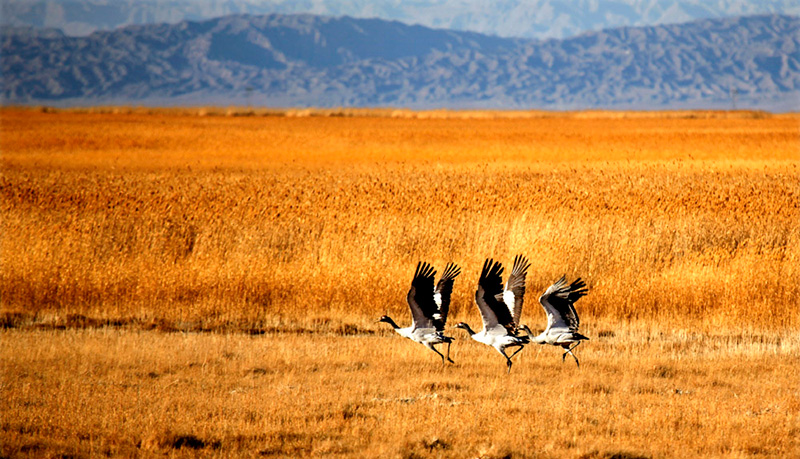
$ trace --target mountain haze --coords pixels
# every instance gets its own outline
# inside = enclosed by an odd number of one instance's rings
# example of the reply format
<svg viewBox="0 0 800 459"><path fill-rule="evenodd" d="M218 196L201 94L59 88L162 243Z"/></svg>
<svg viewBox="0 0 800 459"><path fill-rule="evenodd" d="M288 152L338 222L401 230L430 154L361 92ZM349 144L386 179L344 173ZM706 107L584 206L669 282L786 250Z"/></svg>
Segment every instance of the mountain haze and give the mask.
<svg viewBox="0 0 800 459"><path fill-rule="evenodd" d="M277 14L261 16L237 15L203 21L133 26L74 38L53 30L5 27L2 37L3 103L42 103L66 105L108 103L166 104L252 104L274 106L380 106L478 108L659 108L732 107L734 96L739 106L781 111L797 109L800 78L800 21L797 17L776 15L702 20L684 24L604 30L562 40L540 41L508 38L406 25L395 21Z"/></svg>

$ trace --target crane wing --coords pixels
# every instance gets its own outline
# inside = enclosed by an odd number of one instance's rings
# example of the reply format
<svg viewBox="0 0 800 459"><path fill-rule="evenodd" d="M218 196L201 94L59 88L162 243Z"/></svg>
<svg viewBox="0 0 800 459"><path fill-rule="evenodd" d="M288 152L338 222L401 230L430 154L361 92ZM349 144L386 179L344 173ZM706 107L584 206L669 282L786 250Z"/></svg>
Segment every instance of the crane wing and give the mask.
<svg viewBox="0 0 800 459"><path fill-rule="evenodd" d="M502 279L503 268L501 264L490 259L486 259L484 263L475 297L476 302L481 313L485 330L489 330L499 324L508 329L513 326L513 319L510 311L503 302L497 299L497 295L502 295L503 288Z"/></svg>
<svg viewBox="0 0 800 459"><path fill-rule="evenodd" d="M436 330L443 331L445 326L449 311L450 299L455 278L461 273L461 269L453 263L448 263L443 274L434 291L434 301L439 311L433 315L434 323Z"/></svg>
<svg viewBox="0 0 800 459"><path fill-rule="evenodd" d="M521 255L517 255L514 260L513 268L505 287L504 291L496 296L496 299L503 302L509 310L512 316L514 333L520 324L520 320L526 287L526 279L527 271L530 265L527 259Z"/></svg>
<svg viewBox="0 0 800 459"><path fill-rule="evenodd" d="M434 328L434 323L433 315L438 313L438 309L434 300L434 278L436 273L433 267L426 262L418 262L413 280L412 285L407 295L407 300L412 313L413 323L412 325L413 329L424 328Z"/></svg>
<svg viewBox="0 0 800 459"><path fill-rule="evenodd" d="M579 278L567 286L566 276L564 275L546 290L539 300L543 307L548 317L548 324L547 331L577 332L579 325L579 319L574 307L574 303L588 292L586 284Z"/></svg>

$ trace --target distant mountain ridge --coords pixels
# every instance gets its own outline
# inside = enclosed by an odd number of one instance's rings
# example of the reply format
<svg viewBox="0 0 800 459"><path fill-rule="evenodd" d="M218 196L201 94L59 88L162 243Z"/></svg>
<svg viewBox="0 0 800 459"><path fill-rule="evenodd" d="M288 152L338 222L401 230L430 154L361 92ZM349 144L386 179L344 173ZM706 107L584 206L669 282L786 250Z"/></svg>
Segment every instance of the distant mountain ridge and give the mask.
<svg viewBox="0 0 800 459"><path fill-rule="evenodd" d="M477 108L729 108L736 102L742 107L782 111L797 109L800 78L800 19L793 16L773 15L704 20L675 25L613 29L562 40L535 41L428 28L374 19L274 14L262 16L237 15L203 21L131 26L83 37L68 37L56 31L4 27L2 35L2 95L4 103L42 103L66 105L108 103L163 104L252 104L274 106L379 106Z"/></svg>
<svg viewBox="0 0 800 459"><path fill-rule="evenodd" d="M475 32L506 37L531 38L567 38L585 32L628 26L635 27L688 22L692 20L767 14L800 15L800 3L794 0L575 0L333 0L72 0L6 0L0 3L0 25L61 29L68 35L86 35L97 30L112 30L125 25L161 23L175 23L187 20L198 21L235 14L311 14L336 17L373 18L446 29Z"/></svg>

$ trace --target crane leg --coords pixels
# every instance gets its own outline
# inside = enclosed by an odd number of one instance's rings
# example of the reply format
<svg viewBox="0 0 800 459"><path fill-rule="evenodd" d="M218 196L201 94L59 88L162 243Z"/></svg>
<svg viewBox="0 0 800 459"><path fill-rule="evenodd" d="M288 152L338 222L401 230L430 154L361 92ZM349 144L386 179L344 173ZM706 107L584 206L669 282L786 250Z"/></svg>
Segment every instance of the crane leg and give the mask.
<svg viewBox="0 0 800 459"><path fill-rule="evenodd" d="M447 342L447 355L446 359L451 363L455 363L450 357L450 349L451 343L449 342Z"/></svg>
<svg viewBox="0 0 800 459"><path fill-rule="evenodd" d="M566 352L562 355L562 364L565 360L565 358L567 354L571 355L575 360L578 367L579 369L579 362L577 358L572 352L572 350L576 348L581 342L579 341L570 347L566 348Z"/></svg>
<svg viewBox="0 0 800 459"><path fill-rule="evenodd" d="M510 359L514 357L514 356L522 350L524 349L524 345L517 345L519 346L517 350L509 357L508 358Z"/></svg>
<svg viewBox="0 0 800 459"><path fill-rule="evenodd" d="M576 362L576 365L579 369L580 365L579 362L576 356L570 350L569 354L574 358Z"/></svg>
<svg viewBox="0 0 800 459"><path fill-rule="evenodd" d="M433 350L441 357L442 361L442 364L444 367L445 363L445 359L444 355L442 355L439 351L432 347L432 351Z"/></svg>
<svg viewBox="0 0 800 459"><path fill-rule="evenodd" d="M507 364L508 373L509 375L511 370L512 364L513 364L511 360L505 352L504 349L498 349L501 354L506 358Z"/></svg>
<svg viewBox="0 0 800 459"><path fill-rule="evenodd" d="M433 345L427 345L429 348L440 356L442 360L442 364L444 367L445 363L445 356L438 351ZM448 359L449 361L449 358Z"/></svg>

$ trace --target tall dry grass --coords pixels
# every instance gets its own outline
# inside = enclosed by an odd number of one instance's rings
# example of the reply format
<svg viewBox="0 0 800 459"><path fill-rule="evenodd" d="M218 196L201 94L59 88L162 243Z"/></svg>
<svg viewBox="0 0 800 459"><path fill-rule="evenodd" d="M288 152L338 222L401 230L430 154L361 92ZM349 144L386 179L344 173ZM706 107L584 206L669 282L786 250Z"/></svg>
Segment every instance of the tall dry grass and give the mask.
<svg viewBox="0 0 800 459"><path fill-rule="evenodd" d="M312 328L328 321L366 326L377 314L405 314L404 295L416 260L459 263L465 272L456 284L453 312L459 319L476 319L471 297L484 256L509 261L515 252L532 258L529 280L532 298L562 273L586 278L592 293L579 304L585 323L643 321L674 328L796 329L800 324L800 182L797 117L676 118L672 116L584 116L425 119L360 116L338 117L223 117L164 112L123 114L37 111L2 110L2 311L35 315L24 320L59 322L72 315L112 321L159 321L198 328L246 327L293 323ZM525 314L534 323L542 318L533 299Z"/></svg>
<svg viewBox="0 0 800 459"><path fill-rule="evenodd" d="M167 456L498 457L791 457L800 454L799 360L800 138L797 115L705 112L651 113L526 113L170 110L106 108L74 111L0 109L0 225L0 455L15 457ZM528 346L507 376L501 356L455 332L454 365L443 368L434 354L374 322L386 311L407 324L405 296L416 261L458 262L464 269L455 286L451 319L479 323L471 298L484 256L509 262L515 253L525 253L532 261L524 320L537 329L543 321L537 294L562 273L585 278L592 291L578 303L583 332L592 338L577 350L582 367L561 363L557 349Z"/></svg>

